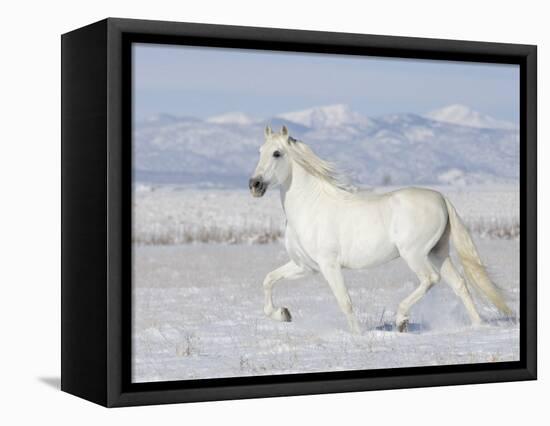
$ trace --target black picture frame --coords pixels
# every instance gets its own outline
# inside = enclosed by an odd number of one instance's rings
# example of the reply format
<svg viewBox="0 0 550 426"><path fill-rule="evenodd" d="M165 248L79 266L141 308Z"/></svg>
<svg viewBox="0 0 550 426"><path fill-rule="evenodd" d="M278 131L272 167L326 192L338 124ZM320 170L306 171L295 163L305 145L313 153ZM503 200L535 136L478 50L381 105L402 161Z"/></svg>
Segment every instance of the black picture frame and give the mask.
<svg viewBox="0 0 550 426"><path fill-rule="evenodd" d="M536 379L537 325L537 194L537 48L531 45L508 44L262 28L137 20L109 18L62 35L62 309L61 390L108 407L230 399L265 397L526 380ZM131 46L134 42L307 52L513 64L520 65L520 278L520 361L509 362L247 377L144 383L130 383L131 281Z"/></svg>

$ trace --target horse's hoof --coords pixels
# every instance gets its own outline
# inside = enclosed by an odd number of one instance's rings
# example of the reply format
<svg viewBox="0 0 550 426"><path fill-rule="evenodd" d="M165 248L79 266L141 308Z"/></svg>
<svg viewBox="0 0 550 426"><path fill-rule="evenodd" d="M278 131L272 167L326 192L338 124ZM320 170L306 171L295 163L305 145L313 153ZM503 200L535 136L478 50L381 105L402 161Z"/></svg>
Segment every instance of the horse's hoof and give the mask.
<svg viewBox="0 0 550 426"><path fill-rule="evenodd" d="M280 317L281 321L286 322L291 322L292 320L292 318L290 312L287 308L283 307L284 308L280 308Z"/></svg>
<svg viewBox="0 0 550 426"><path fill-rule="evenodd" d="M410 320L406 319L397 324L397 328L399 332L406 332L408 328L409 321Z"/></svg>

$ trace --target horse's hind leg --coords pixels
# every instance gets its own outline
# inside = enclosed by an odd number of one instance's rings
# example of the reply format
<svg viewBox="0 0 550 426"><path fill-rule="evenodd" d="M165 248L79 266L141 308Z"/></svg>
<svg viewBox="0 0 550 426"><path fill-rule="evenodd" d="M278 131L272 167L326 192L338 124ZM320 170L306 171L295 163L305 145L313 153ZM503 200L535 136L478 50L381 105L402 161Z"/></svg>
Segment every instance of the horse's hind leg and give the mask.
<svg viewBox="0 0 550 426"><path fill-rule="evenodd" d="M430 259L433 263L440 271L442 277L451 287L455 293L462 301L466 309L471 321L475 326L482 322L465 282L465 281L453 264L449 254L449 246L450 228L448 224L446 229L440 240L430 253Z"/></svg>
<svg viewBox="0 0 550 426"><path fill-rule="evenodd" d="M360 330L358 322L353 311L351 299L345 286L340 266L331 262L319 263L321 272L327 281L333 293L337 300L339 306L346 316L350 330L353 334L360 334Z"/></svg>
<svg viewBox="0 0 550 426"><path fill-rule="evenodd" d="M454 266L449 256L443 262L441 269L441 274L443 278L452 288L457 296L459 296L465 307L471 320L472 324L477 325L481 323L482 321L478 313L469 291L464 280Z"/></svg>
<svg viewBox="0 0 550 426"><path fill-rule="evenodd" d="M295 263L291 261L284 265L268 273L265 278L263 284L265 300L264 309L264 313L271 318L280 321L288 322L291 321L291 316L289 311L286 307L275 308L273 304L272 295L272 286L278 281L284 279L288 279L290 280L302 277L308 274L308 271Z"/></svg>
<svg viewBox="0 0 550 426"><path fill-rule="evenodd" d="M397 329L401 332L405 331L407 327L409 319L408 315L411 307L421 299L433 285L440 280L440 276L426 255L419 255L419 254L408 256L401 255L410 268L417 276L421 284L407 297L400 303L398 309L396 317L396 323Z"/></svg>

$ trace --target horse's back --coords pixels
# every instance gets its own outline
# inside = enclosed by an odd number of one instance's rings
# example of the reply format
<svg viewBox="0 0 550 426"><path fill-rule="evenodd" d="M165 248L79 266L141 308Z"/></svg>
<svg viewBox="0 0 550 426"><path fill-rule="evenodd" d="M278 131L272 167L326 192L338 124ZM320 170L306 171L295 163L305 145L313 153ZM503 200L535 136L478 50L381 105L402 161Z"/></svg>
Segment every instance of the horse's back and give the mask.
<svg viewBox="0 0 550 426"><path fill-rule="evenodd" d="M445 197L438 191L426 188L414 187L408 187L406 188L400 189L384 194L395 204L412 204L416 206L419 206L432 204L445 207Z"/></svg>

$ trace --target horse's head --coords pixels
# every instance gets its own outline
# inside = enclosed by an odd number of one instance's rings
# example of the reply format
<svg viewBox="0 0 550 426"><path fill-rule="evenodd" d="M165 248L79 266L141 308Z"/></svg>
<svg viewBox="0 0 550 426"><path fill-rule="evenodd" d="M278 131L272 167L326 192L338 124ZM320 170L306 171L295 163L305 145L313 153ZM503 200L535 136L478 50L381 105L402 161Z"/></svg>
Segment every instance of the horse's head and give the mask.
<svg viewBox="0 0 550 426"><path fill-rule="evenodd" d="M251 192L254 197L260 197L264 195L268 187L278 185L284 183L288 178L291 172L291 162L289 152L289 146L294 140L289 135L287 127L283 126L280 133L274 133L268 125L264 130L265 140L259 151L260 153L260 158L254 173L249 182L249 187Z"/></svg>

